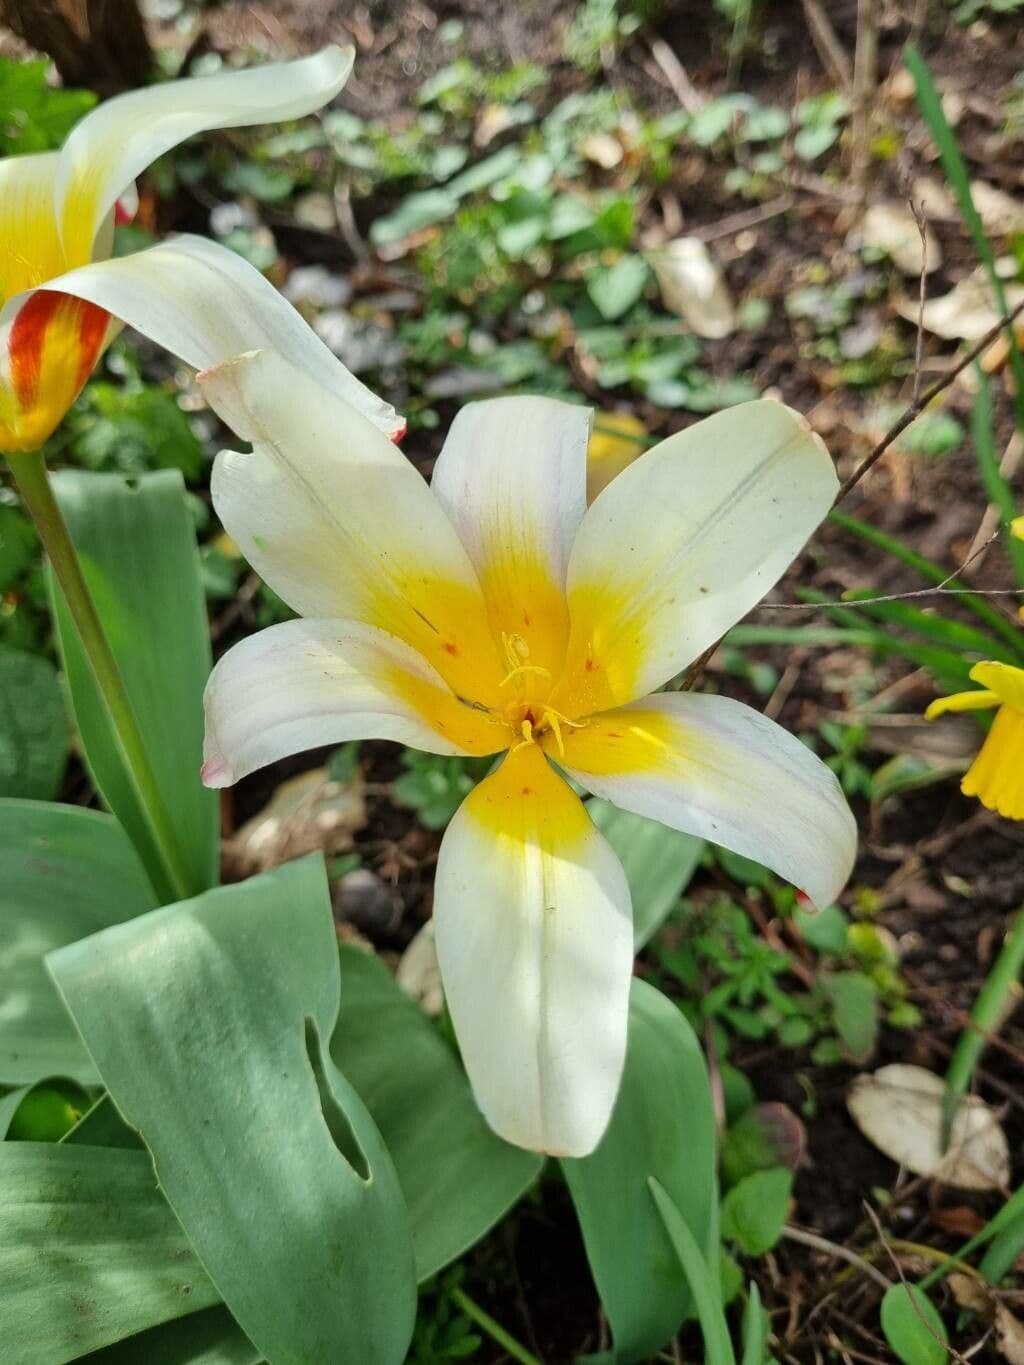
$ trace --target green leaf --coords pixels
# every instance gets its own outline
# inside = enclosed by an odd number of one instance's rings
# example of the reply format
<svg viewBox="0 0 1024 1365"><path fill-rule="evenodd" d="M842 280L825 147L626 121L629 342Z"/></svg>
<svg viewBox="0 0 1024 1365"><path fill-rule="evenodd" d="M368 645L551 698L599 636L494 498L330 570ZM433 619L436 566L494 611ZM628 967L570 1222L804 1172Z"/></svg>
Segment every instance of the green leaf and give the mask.
<svg viewBox="0 0 1024 1365"><path fill-rule="evenodd" d="M245 1332L275 1365L306 1365L313 1360L402 1361L416 1312L413 1255L405 1206L390 1157L361 1101L326 1051L339 1011L339 970L330 901L322 861L309 859L143 916L52 953L48 965L119 1110L147 1143L161 1188L222 1297Z"/></svg>
<svg viewBox="0 0 1024 1365"><path fill-rule="evenodd" d="M878 995L876 986L869 976L855 971L820 974L819 981L833 1008L835 1027L846 1053L856 1062L864 1062L872 1055L877 1041L878 1027Z"/></svg>
<svg viewBox="0 0 1024 1365"><path fill-rule="evenodd" d="M680 1265L672 1250L673 1239L649 1197L645 1182L654 1177L688 1229L701 1259L717 1265L718 1247L714 1115L704 1058L695 1036L679 1009L650 985L634 979L630 1003L630 1029L625 1072L609 1128L595 1152L583 1159L564 1159L561 1163L579 1219L588 1258L614 1337L617 1361L638 1361L657 1351L674 1333L693 1305L695 1295L690 1266Z"/></svg>
<svg viewBox="0 0 1024 1365"><path fill-rule="evenodd" d="M704 840L618 808L610 802L595 798L587 802L588 812L623 864L630 890L633 910L635 947L638 952L650 939L677 903L699 865L706 846Z"/></svg>
<svg viewBox="0 0 1024 1365"><path fill-rule="evenodd" d="M55 1078L12 1092L22 1097L11 1112L4 1113L4 1107L11 1102L11 1095L4 1096L0 1103L0 1136L13 1141L26 1141L52 1143L60 1141L78 1122L90 1107L91 1101L87 1092L70 1080Z"/></svg>
<svg viewBox="0 0 1024 1365"><path fill-rule="evenodd" d="M704 1339L706 1365L735 1365L735 1358L722 1308L719 1286L687 1222L665 1190L654 1177L649 1177L647 1183L665 1228L691 1291Z"/></svg>
<svg viewBox="0 0 1024 1365"><path fill-rule="evenodd" d="M748 1298L744 1309L742 1323L742 1340L743 1344L742 1365L763 1365L767 1357L767 1338L769 1327L769 1321L763 1308L757 1283L752 1280L749 1285Z"/></svg>
<svg viewBox="0 0 1024 1365"><path fill-rule="evenodd" d="M13 587L21 575L33 565L37 552L38 538L32 523L18 507L0 503L0 591L4 592Z"/></svg>
<svg viewBox="0 0 1024 1365"><path fill-rule="evenodd" d="M0 797L24 797L46 801L56 794L66 765L69 743L67 717L54 666L44 658L0 644Z"/></svg>
<svg viewBox="0 0 1024 1365"><path fill-rule="evenodd" d="M806 910L798 906L794 912L794 920L802 936L807 943L818 951L838 955L846 950L849 925L849 921L844 911L838 906L830 906L816 912Z"/></svg>
<svg viewBox="0 0 1024 1365"><path fill-rule="evenodd" d="M64 471L53 482L149 750L150 758L196 892L215 884L218 872L218 807L216 793L203 787L199 775L203 739L202 695L210 669L209 637L194 530L179 473L164 470L133 481L114 475ZM55 618L75 715L89 767L99 790L135 844L162 900L172 899L146 818L140 808L102 702L63 601L55 591Z"/></svg>
<svg viewBox="0 0 1024 1365"><path fill-rule="evenodd" d="M5 987L4 1020L0 1035L0 1083L33 1083L45 1076L66 1075L83 1084L95 1084L100 1078L44 968L43 957L49 951L155 907L155 897L136 854L124 832L111 817L84 808L28 801L0 800L0 975Z"/></svg>
<svg viewBox="0 0 1024 1365"><path fill-rule="evenodd" d="M889 1345L904 1365L942 1365L948 1358L946 1329L937 1311L925 1293L915 1285L899 1283L890 1287L882 1299L881 1310L881 1324Z"/></svg>
<svg viewBox="0 0 1024 1365"><path fill-rule="evenodd" d="M1012 563L1017 584L1024 588L1024 541L1013 535L1009 525L1017 515L1016 499L1013 488L1002 473L994 436L991 385L989 378L980 365L974 365L974 372L978 387L971 411L971 432L975 455L987 496L999 514L1004 546Z"/></svg>
<svg viewBox="0 0 1024 1365"><path fill-rule="evenodd" d="M83 1365L171 1365L258 1365L262 1357L222 1305L201 1310L133 1336L83 1358Z"/></svg>
<svg viewBox="0 0 1024 1365"><path fill-rule="evenodd" d="M218 1295L196 1258L181 1227L157 1190L151 1161L147 1153L39 1143L11 1142L0 1144L0 1191L5 1215L0 1220L0 1278L4 1295L4 1357L21 1365L50 1365L67 1361L160 1322L215 1304Z"/></svg>
<svg viewBox="0 0 1024 1365"><path fill-rule="evenodd" d="M409 196L391 213L376 219L370 230L370 238L375 246L386 246L399 241L427 227L433 226L453 216L458 208L458 198L447 189L438 188L416 193Z"/></svg>
<svg viewBox="0 0 1024 1365"><path fill-rule="evenodd" d="M642 295L650 273L647 263L641 256L626 253L610 266L600 265L593 268L586 274L586 286L589 297L605 320L613 321L625 314Z"/></svg>
<svg viewBox="0 0 1024 1365"><path fill-rule="evenodd" d="M973 200L969 173L929 69L915 46L909 43L904 50L905 61L914 81L919 109L939 152L942 165L972 238L976 253L985 267L1001 315L1006 316L1009 312L1005 288L997 266L995 254ZM1013 377L1013 403L1018 427L1024 432L1024 358L1012 327L1005 332L1010 348L1010 366Z"/></svg>
<svg viewBox="0 0 1024 1365"><path fill-rule="evenodd" d="M725 1239L734 1242L746 1255L759 1256L772 1249L778 1241L789 1208L793 1177L789 1169L777 1168L772 1170L759 1171L744 1177L726 1195L722 1204L722 1234Z"/></svg>
<svg viewBox="0 0 1024 1365"><path fill-rule="evenodd" d="M482 1237L536 1180L543 1158L505 1143L490 1130L473 1100L468 1081L452 1050L420 1008L401 990L383 963L365 950L341 946L341 1012L330 1046L331 1056L356 1089L380 1131L395 1164L410 1216L418 1279L423 1280L453 1260Z"/></svg>

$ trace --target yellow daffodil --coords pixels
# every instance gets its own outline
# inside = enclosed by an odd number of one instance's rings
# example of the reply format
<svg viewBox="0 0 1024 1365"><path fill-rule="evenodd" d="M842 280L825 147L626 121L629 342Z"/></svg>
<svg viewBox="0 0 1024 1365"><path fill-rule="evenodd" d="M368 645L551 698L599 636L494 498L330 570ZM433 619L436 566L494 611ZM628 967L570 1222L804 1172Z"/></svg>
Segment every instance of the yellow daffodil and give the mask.
<svg viewBox="0 0 1024 1365"><path fill-rule="evenodd" d="M1013 535L1024 541L1024 516L1020 516L1011 521L1011 531Z"/></svg>
<svg viewBox="0 0 1024 1365"><path fill-rule="evenodd" d="M975 664L970 673L971 679L982 685L980 689L955 694L938 699L927 708L926 717L931 720L945 713L998 708L992 725L978 755L962 780L961 789L965 795L977 797L985 807L1011 819L1024 820L1024 670L1002 662L992 661Z"/></svg>
<svg viewBox="0 0 1024 1365"><path fill-rule="evenodd" d="M61 421L122 321L129 323L195 367L204 369L254 346L272 346L334 388L391 435L403 426L392 410L350 375L264 278L232 252L198 238L182 237L123 258L109 259L118 207L134 196L133 180L149 163L185 139L201 131L299 117L323 106L341 90L352 68L352 51L333 47L305 60L167 83L115 97L84 116L59 152L0 159L0 453L38 449Z"/></svg>
<svg viewBox="0 0 1024 1365"><path fill-rule="evenodd" d="M588 409L544 398L506 398L469 404L455 417L429 486L374 426L267 351L240 357L199 378L208 400L253 452L219 454L211 483L215 506L227 530L259 572L302 617L254 634L222 657L208 682L205 782L222 787L273 761L315 745L373 737L441 754L505 755L452 818L440 850L434 901L436 941L447 1000L477 1101L496 1132L522 1147L580 1157L595 1148L610 1117L623 1066L633 948L630 897L622 867L560 771L628 810L710 839L761 862L825 905L849 876L856 827L833 774L809 749L775 723L736 701L713 695L656 691L717 639L777 581L827 511L838 486L828 452L799 416L775 402L754 402L723 412L660 443L625 469L587 508Z"/></svg>

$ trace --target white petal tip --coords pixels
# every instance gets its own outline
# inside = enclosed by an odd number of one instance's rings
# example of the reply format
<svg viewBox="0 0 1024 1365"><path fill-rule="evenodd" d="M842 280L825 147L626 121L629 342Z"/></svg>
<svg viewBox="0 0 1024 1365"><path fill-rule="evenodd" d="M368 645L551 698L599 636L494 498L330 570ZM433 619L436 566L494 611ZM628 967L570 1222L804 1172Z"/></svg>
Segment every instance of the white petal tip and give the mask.
<svg viewBox="0 0 1024 1365"><path fill-rule="evenodd" d="M209 788L223 788L233 784L233 776L229 767L222 755L217 754L205 759L202 765L200 774L203 785Z"/></svg>

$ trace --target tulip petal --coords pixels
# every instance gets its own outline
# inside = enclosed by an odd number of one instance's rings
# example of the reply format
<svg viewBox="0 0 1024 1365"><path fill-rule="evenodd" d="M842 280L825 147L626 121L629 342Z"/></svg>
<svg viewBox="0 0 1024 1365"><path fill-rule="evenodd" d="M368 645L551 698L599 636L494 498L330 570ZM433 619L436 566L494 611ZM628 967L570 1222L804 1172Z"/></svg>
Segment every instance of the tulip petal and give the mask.
<svg viewBox="0 0 1024 1365"><path fill-rule="evenodd" d="M223 451L216 461L211 488L217 514L255 568L292 608L306 617L354 619L377 627L415 647L459 695L481 705L504 705L500 682L503 672L488 626L480 587L462 544L430 489L406 458L363 416L269 350L244 356L201 375L201 385L212 406L239 436L254 443L252 454Z"/></svg>
<svg viewBox="0 0 1024 1365"><path fill-rule="evenodd" d="M506 397L468 404L457 413L433 472L432 488L456 528L479 575L496 639L504 642L510 670L521 666L561 673L568 633L565 579L572 544L586 508L586 458L592 415L589 409L543 397Z"/></svg>
<svg viewBox="0 0 1024 1365"><path fill-rule="evenodd" d="M55 200L56 216L68 263L87 262L98 230L122 193L142 170L164 153L199 132L303 117L330 102L344 85L352 69L354 49L331 46L314 55L295 61L168 82L120 95L97 106L74 129L61 150Z"/></svg>
<svg viewBox="0 0 1024 1365"><path fill-rule="evenodd" d="M633 945L629 892L621 865L567 784L550 767L537 746L530 744L510 753L500 768L469 794L445 834L438 861L434 909L436 944L447 1001L476 1100L493 1129L514 1145L558 1155L584 1156L595 1148L605 1129L616 1097L624 1061Z"/></svg>
<svg viewBox="0 0 1024 1365"><path fill-rule="evenodd" d="M132 255L83 267L51 281L48 287L87 300L107 310L198 370L207 369L252 349L271 348L357 409L392 438L404 432L404 420L341 364L300 315L254 267L227 248L195 236L181 236Z"/></svg>
<svg viewBox="0 0 1024 1365"><path fill-rule="evenodd" d="M984 661L977 664L971 669L970 678L991 692L1004 704L1020 712L1024 712L1024 669L998 661Z"/></svg>
<svg viewBox="0 0 1024 1365"><path fill-rule="evenodd" d="M731 699L707 694L665 693L592 717L585 727L565 733L562 766L585 787L626 810L707 839L764 865L798 888L820 907L831 903L849 878L856 852L857 826L832 771L794 736L753 709Z"/></svg>
<svg viewBox="0 0 1024 1365"><path fill-rule="evenodd" d="M59 158L57 152L0 159L0 303L63 272L65 268L65 258L53 213L54 188Z"/></svg>
<svg viewBox="0 0 1024 1365"><path fill-rule="evenodd" d="M425 660L400 641L376 629L350 621L292 620L260 631L231 648L216 664L205 691L206 733L202 778L208 786L225 787L271 762L314 747L356 739L387 739L436 754L485 754L498 751L509 740L504 728L457 700Z"/></svg>
<svg viewBox="0 0 1024 1365"><path fill-rule="evenodd" d="M760 400L725 410L663 441L618 475L587 511L575 542L567 575L571 630L565 683L552 700L563 712L578 717L646 695L685 667L735 623L776 583L827 511L839 486L828 452L799 415L777 403Z"/></svg>

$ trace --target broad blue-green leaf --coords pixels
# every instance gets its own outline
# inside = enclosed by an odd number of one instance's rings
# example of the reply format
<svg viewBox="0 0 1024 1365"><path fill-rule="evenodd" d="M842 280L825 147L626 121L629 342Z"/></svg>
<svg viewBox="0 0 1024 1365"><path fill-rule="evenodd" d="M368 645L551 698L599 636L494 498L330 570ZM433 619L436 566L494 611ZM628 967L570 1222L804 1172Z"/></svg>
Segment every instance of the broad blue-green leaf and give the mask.
<svg viewBox="0 0 1024 1365"><path fill-rule="evenodd" d="M788 1169L776 1168L755 1172L742 1178L726 1195L722 1207L722 1234L728 1240L736 1243L744 1253L754 1256L763 1254L774 1247L778 1240L788 1211L794 1177Z"/></svg>
<svg viewBox="0 0 1024 1365"><path fill-rule="evenodd" d="M618 808L610 802L595 798L587 802L587 810L622 862L630 889L634 920L634 939L637 952L647 943L677 903L699 864L706 846L704 840Z"/></svg>
<svg viewBox="0 0 1024 1365"><path fill-rule="evenodd" d="M630 999L630 1029L625 1070L619 1096L606 1134L591 1157L561 1161L577 1213L591 1267L613 1334L617 1361L639 1361L653 1354L672 1336L695 1302L687 1268L681 1265L647 1187L652 1176L667 1191L704 1259L717 1266L719 1256L714 1112L702 1051L688 1023L675 1005L647 983L635 979Z"/></svg>
<svg viewBox="0 0 1024 1365"><path fill-rule="evenodd" d="M385 966L370 954L351 947L341 947L341 1010L330 1053L365 1103L394 1161L411 1220L418 1279L427 1278L479 1240L537 1179L543 1159L505 1143L490 1130L476 1106L460 1063L427 1017L397 985Z"/></svg>
<svg viewBox="0 0 1024 1365"><path fill-rule="evenodd" d="M21 1365L58 1365L144 1328L215 1303L219 1297L198 1262L179 1223L157 1191L152 1163L146 1153L39 1143L9 1142L0 1144L0 1295L4 1304L2 1358Z"/></svg>
<svg viewBox="0 0 1024 1365"><path fill-rule="evenodd" d="M53 481L100 615L132 701L187 869L193 893L215 884L218 870L218 810L216 793L205 789L200 780L203 728L201 698L210 667L209 638L195 537L180 473L167 470L128 480L118 475L64 471ZM163 902L174 898L91 673L59 592L55 592L55 618L73 706L88 765L100 792L135 844Z"/></svg>
<svg viewBox="0 0 1024 1365"><path fill-rule="evenodd" d="M881 1307L881 1324L888 1343L898 1358L906 1365L942 1365L948 1358L946 1329L937 1311L925 1293L915 1285L901 1283L892 1286L883 1297Z"/></svg>
<svg viewBox="0 0 1024 1365"><path fill-rule="evenodd" d="M277 1365L337 1360L400 1362L409 1342L415 1309L415 1282L407 1213L392 1163L371 1118L326 1051L339 1011L339 966L323 863L310 858L119 925L50 955L48 964L120 1112L146 1141L163 1191L233 1316L262 1353Z"/></svg>
<svg viewBox="0 0 1024 1365"><path fill-rule="evenodd" d="M47 659L6 646L0 646L0 797L21 797L47 801L56 794L66 764L69 742L67 717L55 669Z"/></svg>
<svg viewBox="0 0 1024 1365"><path fill-rule="evenodd" d="M735 1359L722 1307L717 1271L712 1271L686 1220L674 1202L656 1179L651 1176L648 1181L649 1190L691 1291L704 1340L706 1365L735 1365Z"/></svg>
<svg viewBox="0 0 1024 1365"><path fill-rule="evenodd" d="M455 1055L417 1005L401 990L383 964L371 954L350 946L341 946L341 1010L331 1043L331 1056L356 1089L384 1139L396 1169L409 1212L418 1280L425 1280L477 1242L520 1197L538 1176L543 1158L503 1143L489 1128L474 1103L467 1079ZM136 1146L140 1140L105 1096L66 1137L65 1141L107 1146Z"/></svg>
<svg viewBox="0 0 1024 1365"><path fill-rule="evenodd" d="M138 858L124 832L110 816L78 807L4 799L0 806L0 976L4 990L3 1023L0 1033L0 1083L31 1083L49 1075L66 1075L83 1084L95 1084L99 1077L42 963L46 952L155 907L155 897Z"/></svg>
<svg viewBox="0 0 1024 1365"><path fill-rule="evenodd" d="M12 1121L22 1100L31 1090L32 1086L21 1086L0 1097L0 1141L6 1138Z"/></svg>
<svg viewBox="0 0 1024 1365"><path fill-rule="evenodd" d="M262 1357L222 1305L206 1309L153 1328L84 1357L80 1365L256 1365Z"/></svg>

